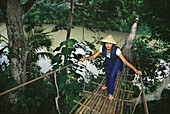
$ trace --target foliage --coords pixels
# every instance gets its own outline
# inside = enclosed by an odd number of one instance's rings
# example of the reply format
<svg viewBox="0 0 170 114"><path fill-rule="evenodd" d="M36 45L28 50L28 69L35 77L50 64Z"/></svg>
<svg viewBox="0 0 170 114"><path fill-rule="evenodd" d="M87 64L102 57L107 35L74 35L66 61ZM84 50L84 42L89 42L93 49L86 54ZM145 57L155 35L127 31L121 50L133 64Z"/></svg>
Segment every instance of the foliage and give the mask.
<svg viewBox="0 0 170 114"><path fill-rule="evenodd" d="M140 3L137 1L132 1L134 2L129 1L125 1L121 0L117 1L117 0L107 0L93 1L91 0L85 1L80 0L76 2L75 13L74 18L73 25L80 25L90 29L95 29L103 31L105 30L124 31L129 31L130 29L131 24L132 24L135 17L136 17L135 8L137 8Z"/></svg>
<svg viewBox="0 0 170 114"><path fill-rule="evenodd" d="M107 30L122 31L128 32L129 31L134 19L136 16L136 12L135 12L141 4L141 2L139 1L128 1L118 0L120 1L114 0L106 0L108 1L102 0L98 1L88 0L84 1L80 0L76 1L74 6L75 6L74 10L73 23L74 26L83 26L91 30L94 29L103 31ZM25 18L24 21L26 23L50 23L56 24L56 26L53 31L57 31L63 29L67 29L68 18L69 14L69 5L68 1L62 1L58 0L52 1L50 2L45 0L41 0L31 11Z"/></svg>
<svg viewBox="0 0 170 114"><path fill-rule="evenodd" d="M28 15L27 14L24 20L25 23L53 23L59 25L65 25L66 21L67 23L68 18L69 10L67 6L68 5L65 1L57 0L54 1L49 3L49 1L45 0L41 0L31 11Z"/></svg>
<svg viewBox="0 0 170 114"><path fill-rule="evenodd" d="M146 22L143 22L142 19L139 19L137 31L137 34L147 35L151 35L151 31Z"/></svg>
<svg viewBox="0 0 170 114"><path fill-rule="evenodd" d="M139 33L146 34L151 34L151 38L143 37L134 40L133 48L134 50L134 56L139 57L139 61L141 69L144 73L144 82L147 87L149 87L149 91L154 91L159 81L157 78L157 72L162 71L161 76L167 75L163 71L166 67L160 64L160 59L161 59L167 62L169 57L169 44L161 41L157 41L151 46L147 44L153 39L161 39L164 41L169 41L169 18L168 11L169 13L168 5L169 5L167 0L157 0L154 2L150 0L141 0L137 1L127 0L128 1L120 0L77 0L75 6L75 11L73 21L73 25L77 26L81 26L91 29L89 30L95 29L105 31L103 30L129 31L132 23L137 14L141 15L140 16L139 28ZM25 32L28 34L26 38L27 39L27 43L30 48L28 56L27 67L27 74L28 80L33 79L43 74L40 71L40 67L36 65L36 60L37 62L39 54L52 57L51 53L37 53L37 50L44 47L50 48L51 43L48 37L47 33L43 32L44 30L37 27L34 28L33 24L39 23L55 23L56 27L52 31L59 31L57 30L67 29L68 18L69 12L69 5L66 1L56 0L42 0L33 8L31 12L26 15L24 22L32 24L25 28ZM1 112L8 113L55 113L55 108L54 99L50 99L55 97L54 79L50 77L32 84L25 88L25 93L20 90L15 92L18 101L16 105L10 103L9 95L6 95L0 98L1 102L0 107ZM59 85L60 94L59 105L62 107L61 112L67 112L74 106L73 99L77 100L79 99L78 94L82 90L83 84L78 82L83 80L78 80L82 77L79 73L86 66L82 65L75 64L66 70L65 69L60 72L57 72L57 78ZM54 65L53 69L57 69L74 62L78 60L83 56L75 53L76 48L80 47L86 51L86 55L92 55L92 52L88 50L82 45L79 43L77 43L72 39L67 42L62 42L59 47L54 50L58 52L52 60L52 64ZM16 86L16 83L12 77L10 77L10 71L9 73L10 66L7 65L1 66L0 77L1 91L3 91L15 86ZM98 70L103 68L101 64L103 56L101 55L93 61L90 62L96 66ZM95 52L97 50L94 45L94 42L85 41L83 44L87 46ZM27 0L20 0L22 5L29 1ZM6 20L1 18L3 15L0 9L0 21ZM92 72L88 71L88 76L93 76ZM153 79L148 82L146 77ZM1 70L3 66L6 70ZM66 43L67 47L63 47ZM90 83L87 87L91 87ZM151 70L148 68L152 68ZM75 95L77 96L75 99Z"/></svg>
<svg viewBox="0 0 170 114"><path fill-rule="evenodd" d="M56 112L55 107L55 101L54 97L56 96L56 89L53 83L49 83L49 78L45 78L44 80L39 80L27 86L25 86L25 90L23 91L22 89L18 89L14 91L9 94L4 95L0 97L1 104L0 105L0 111L3 113L54 113ZM29 49L27 63L27 79L28 81L36 78L42 75L43 75L40 71L41 68L35 63L39 60L38 56L40 55L52 58L52 54L45 52L36 52L40 49L45 49L45 48L50 51L51 41L48 36L48 32L44 32L44 30L40 26L36 26L28 25L25 29L27 42ZM0 91L2 92L11 88L17 86L17 84L13 77L10 74L10 66L7 64L3 63L0 67ZM10 103L11 99L8 95L13 94L17 100L17 104ZM0 56L4 56L4 53L8 58L8 53L3 51L6 47L5 47L0 51L2 52Z"/></svg>
<svg viewBox="0 0 170 114"><path fill-rule="evenodd" d="M54 70L65 66L70 64L74 63L74 64L66 69L61 70L61 71L56 73L57 75L57 80L59 88L60 99L59 100L59 107L63 107L59 109L62 111L60 112L67 113L75 106L75 103L73 102L74 98L76 100L80 100L79 93L82 91L83 87L83 81L84 77L79 73L84 71L81 69L85 69L85 66L82 64L77 64L76 61L80 61L78 60L84 56L76 53L76 49L82 49L86 52L86 48L80 43L73 39L69 39L68 41L64 41L59 44L61 45L54 50L55 51L57 51L57 53L52 60L53 68ZM90 79L90 80L94 80L93 77L95 76L88 70L87 69L87 73ZM86 86L86 88L90 88L95 86ZM60 51L62 52L59 52Z"/></svg>
<svg viewBox="0 0 170 114"><path fill-rule="evenodd" d="M143 72L143 78L144 84L147 88L148 86L148 92L151 91L151 92L155 90L157 86L160 81L159 75L157 75L161 72L160 76L163 78L167 75L164 70L166 70L167 64L164 65L159 62L164 59L165 63L168 63L169 59L168 61L169 52L167 51L169 47L169 44L161 41L153 41L151 38L144 36L137 37L139 38L133 40L133 43L132 50L134 54L134 58L140 58L135 62L140 63L136 65L138 69L142 70Z"/></svg>
<svg viewBox="0 0 170 114"><path fill-rule="evenodd" d="M158 40L162 39L161 40L165 42L168 41L168 42L170 41L169 38L170 37L169 33L169 29L170 23L169 24L170 17L169 12L170 12L169 8L170 2L169 4L169 0L155 0L154 2L151 0L143 0L143 3L141 5L138 9L137 14L141 15L140 16L140 20L144 23L146 23L146 26L149 27L151 35L153 36L151 37Z"/></svg>
<svg viewBox="0 0 170 114"><path fill-rule="evenodd" d="M0 92L2 92L6 90L11 88L12 86L16 86L17 84L14 80L12 76L10 76L10 67L4 60L4 62L2 60L3 55L4 56L8 57L8 54L5 50L6 47L5 47L1 49L0 50L0 59L1 59L0 66ZM0 106L0 111L3 113L7 112L7 108L8 110L11 106L9 96L5 95L7 96L3 95L5 96L0 96L0 103L1 101ZM3 63L1 63L1 62L3 62Z"/></svg>
<svg viewBox="0 0 170 114"><path fill-rule="evenodd" d="M14 94L16 96L17 102L18 103L14 104L10 103L9 93L0 97L1 105L0 109L2 114L11 113L26 113L24 114L33 113L44 113L55 112L55 102L54 98L56 95L55 90L56 92L56 90L52 84L48 83L47 84L47 80L40 80L38 81L35 82L37 83L33 83L28 86L25 87L25 89L24 93L22 89L15 90L15 91L11 93ZM1 74L1 78L5 78L0 80L3 88L3 91L11 88L17 85L14 79L9 77L9 75L4 76L4 73L3 76ZM38 72L32 72L35 74L31 74L34 79L35 77L33 76L39 75L40 77L40 72L38 75ZM5 81L5 83L3 82L1 81ZM34 68L36 68L35 66ZM12 110L9 110L10 109Z"/></svg>
<svg viewBox="0 0 170 114"><path fill-rule="evenodd" d="M44 30L40 25L34 25L30 24L25 27L26 36L27 44L29 48L29 50L27 58L27 65L28 77L30 72L31 73L29 70L31 69L31 67L36 65L36 63L39 59L39 57L41 57L45 58L46 57L51 58L54 56L50 53L51 49L51 38L50 40L48 33L50 32L44 32L45 28ZM47 50L46 52L43 50ZM38 65L37 67L39 67ZM41 51L42 50L44 51Z"/></svg>
<svg viewBox="0 0 170 114"><path fill-rule="evenodd" d="M104 54L103 53L99 55L93 60L90 60L90 63L95 66L97 70L102 70L103 69L103 65L102 65L104 61ZM93 51L93 52L97 52L98 49L96 48L95 44L99 44L101 38L97 38L93 37L95 40L92 42L88 42L90 41L85 40L83 44L88 47L91 48L89 49ZM92 55L92 53L91 51L87 51L85 54L85 55L89 56L87 55Z"/></svg>

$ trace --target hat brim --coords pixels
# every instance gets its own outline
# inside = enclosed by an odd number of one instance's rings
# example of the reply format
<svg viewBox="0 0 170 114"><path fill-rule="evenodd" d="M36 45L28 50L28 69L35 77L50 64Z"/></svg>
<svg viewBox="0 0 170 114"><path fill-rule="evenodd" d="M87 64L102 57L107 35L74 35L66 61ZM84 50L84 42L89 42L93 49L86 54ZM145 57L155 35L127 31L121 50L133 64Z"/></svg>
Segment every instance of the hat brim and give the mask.
<svg viewBox="0 0 170 114"><path fill-rule="evenodd" d="M104 39L100 41L102 42L109 43L116 44L118 43L111 41L109 41Z"/></svg>

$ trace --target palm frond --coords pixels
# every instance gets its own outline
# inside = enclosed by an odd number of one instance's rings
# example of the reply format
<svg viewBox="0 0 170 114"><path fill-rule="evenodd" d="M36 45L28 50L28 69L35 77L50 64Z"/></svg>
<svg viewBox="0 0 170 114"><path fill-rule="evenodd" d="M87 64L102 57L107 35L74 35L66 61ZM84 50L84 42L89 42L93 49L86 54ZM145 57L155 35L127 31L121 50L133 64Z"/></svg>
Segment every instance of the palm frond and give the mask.
<svg viewBox="0 0 170 114"><path fill-rule="evenodd" d="M36 56L41 56L43 58L47 58L45 57L52 59L53 55L53 54L46 52L40 52L36 54L38 55Z"/></svg>

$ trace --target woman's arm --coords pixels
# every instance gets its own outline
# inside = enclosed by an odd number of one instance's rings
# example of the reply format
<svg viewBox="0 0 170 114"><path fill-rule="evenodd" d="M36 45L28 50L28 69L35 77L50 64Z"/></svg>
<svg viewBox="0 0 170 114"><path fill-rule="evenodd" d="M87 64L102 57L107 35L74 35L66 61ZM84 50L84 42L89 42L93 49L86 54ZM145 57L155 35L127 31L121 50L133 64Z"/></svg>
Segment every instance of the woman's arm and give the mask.
<svg viewBox="0 0 170 114"><path fill-rule="evenodd" d="M120 58L124 63L125 64L134 70L138 75L142 75L142 72L138 70L131 64L126 60L122 53L119 55Z"/></svg>
<svg viewBox="0 0 170 114"><path fill-rule="evenodd" d="M94 59L101 53L99 49L95 54L86 58L81 58L80 61L82 61L82 62L86 60L90 60Z"/></svg>

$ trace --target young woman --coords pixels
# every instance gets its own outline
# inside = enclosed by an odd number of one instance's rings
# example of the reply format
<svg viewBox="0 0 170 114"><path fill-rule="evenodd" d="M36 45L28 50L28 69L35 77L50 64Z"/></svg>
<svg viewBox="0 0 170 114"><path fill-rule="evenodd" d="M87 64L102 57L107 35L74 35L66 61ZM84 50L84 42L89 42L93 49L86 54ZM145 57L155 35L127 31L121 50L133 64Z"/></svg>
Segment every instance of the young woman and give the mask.
<svg viewBox="0 0 170 114"><path fill-rule="evenodd" d="M113 100L113 95L112 95L113 93L115 80L117 75L117 71L120 70L121 72L123 67L123 63L125 64L134 70L138 75L142 75L142 72L138 70L131 64L126 60L121 51L116 45L117 44L114 38L110 35L100 41L103 42L103 46L101 46L97 52L93 55L89 57L85 58L81 58L80 61L91 60L96 58L99 54L103 52L105 56L104 68L105 66L106 68L106 85L101 88L103 89L107 89L107 93L109 96L109 100Z"/></svg>

